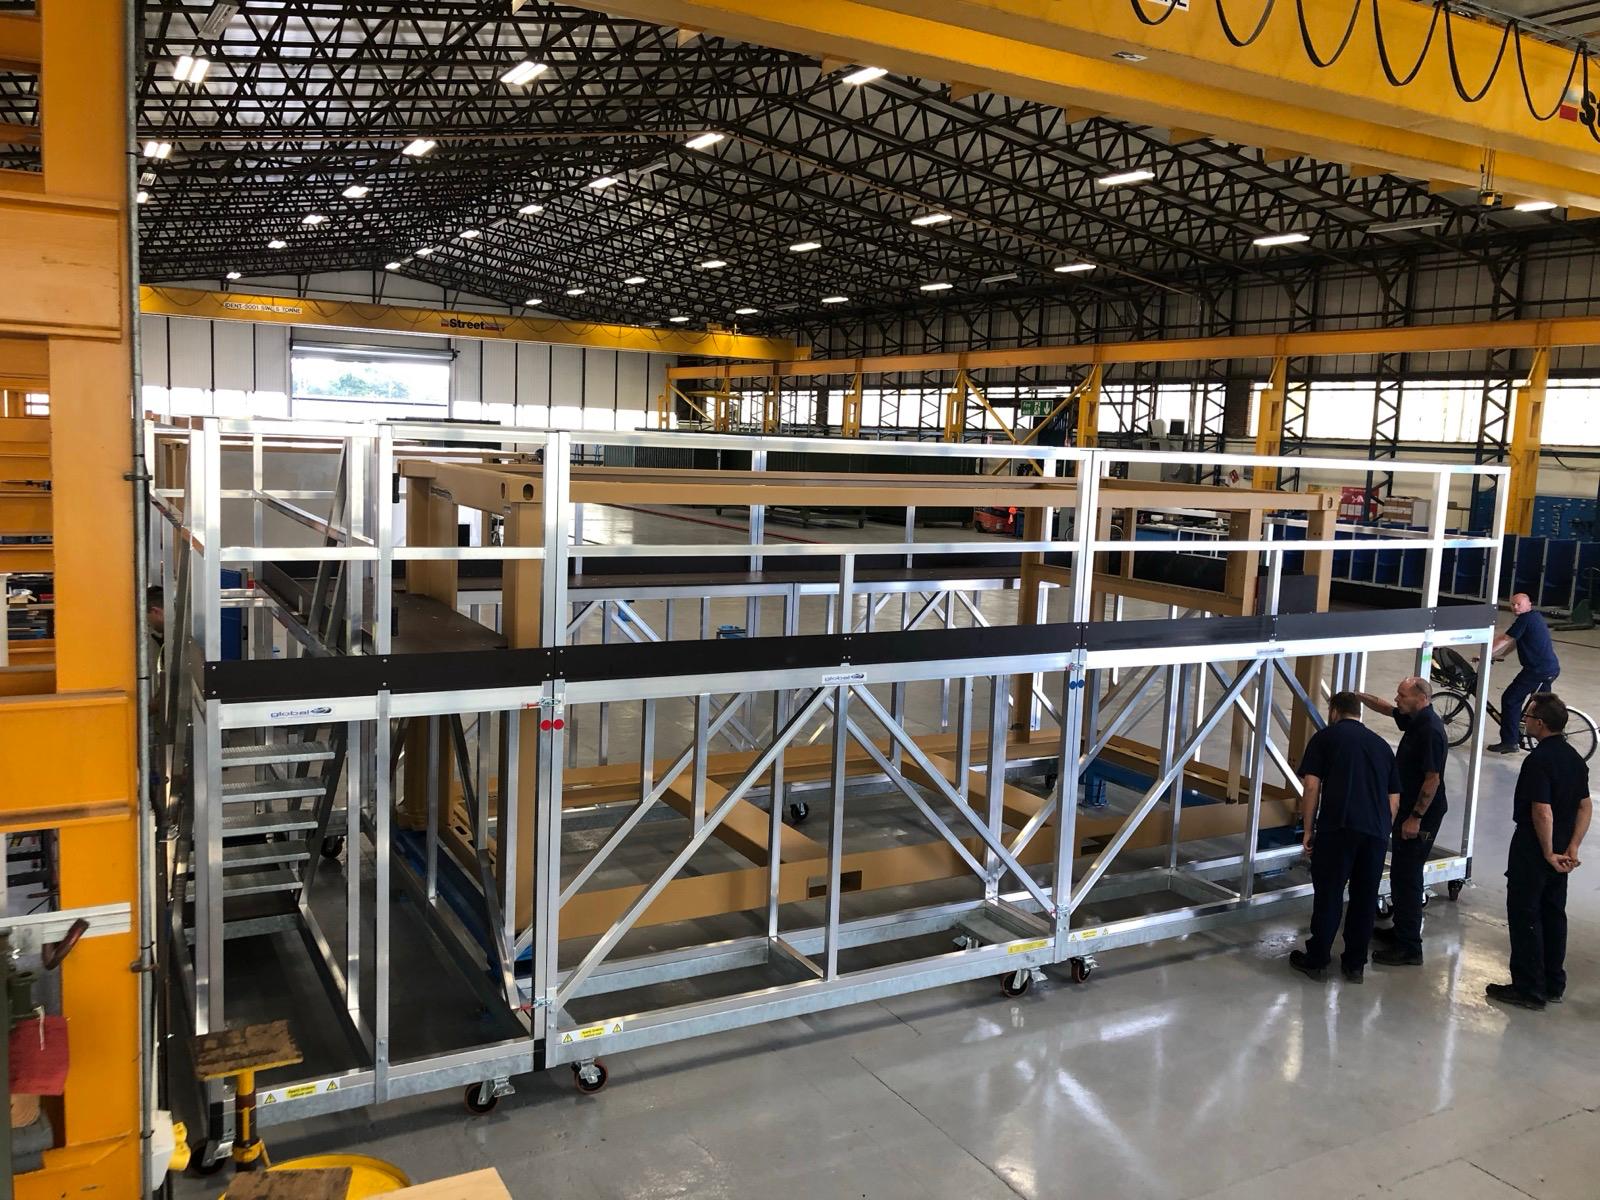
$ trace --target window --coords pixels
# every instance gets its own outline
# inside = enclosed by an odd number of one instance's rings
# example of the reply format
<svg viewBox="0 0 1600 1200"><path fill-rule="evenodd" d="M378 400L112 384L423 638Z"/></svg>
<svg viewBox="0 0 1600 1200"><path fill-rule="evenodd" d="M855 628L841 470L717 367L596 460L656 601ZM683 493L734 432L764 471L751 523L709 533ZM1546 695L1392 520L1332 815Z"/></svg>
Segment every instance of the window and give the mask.
<svg viewBox="0 0 1600 1200"><path fill-rule="evenodd" d="M352 421L384 420L399 417L447 418L450 414L451 351L401 351L378 347L296 342L291 351L291 413L295 418Z"/></svg>

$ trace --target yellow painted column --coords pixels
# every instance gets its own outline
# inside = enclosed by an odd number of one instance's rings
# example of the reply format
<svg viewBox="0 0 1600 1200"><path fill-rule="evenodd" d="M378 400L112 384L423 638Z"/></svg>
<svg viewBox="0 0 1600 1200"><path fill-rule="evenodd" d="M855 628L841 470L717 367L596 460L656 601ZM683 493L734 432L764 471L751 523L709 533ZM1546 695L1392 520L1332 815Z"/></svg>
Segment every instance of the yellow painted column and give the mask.
<svg viewBox="0 0 1600 1200"><path fill-rule="evenodd" d="M1516 389L1510 462L1507 523L1507 532L1523 535L1531 535L1542 442L1542 428L1548 379L1549 351L1545 348L1535 349L1527 381Z"/></svg>

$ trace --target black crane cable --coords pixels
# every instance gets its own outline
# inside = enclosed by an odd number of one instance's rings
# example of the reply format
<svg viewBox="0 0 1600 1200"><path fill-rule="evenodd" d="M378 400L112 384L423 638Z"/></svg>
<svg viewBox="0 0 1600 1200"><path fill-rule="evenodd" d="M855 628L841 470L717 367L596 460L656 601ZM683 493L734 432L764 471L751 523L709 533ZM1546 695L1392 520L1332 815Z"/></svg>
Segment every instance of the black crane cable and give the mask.
<svg viewBox="0 0 1600 1200"><path fill-rule="evenodd" d="M1428 59L1443 15L1446 54L1452 85L1459 98L1468 105L1481 101L1493 87L1505 63L1508 45L1513 49L1523 99L1530 116L1539 123L1555 118L1566 107L1574 78L1580 74L1579 120L1593 139L1600 143L1600 104L1589 86L1590 51L1585 41L1575 44L1572 60L1552 108L1541 113L1532 93L1523 46L1524 36L1521 24L1512 18L1506 21L1493 63L1476 91L1465 84L1453 33L1453 14L1447 0L1434 0L1428 31L1410 69L1400 74L1394 70L1382 24L1378 0L1355 0L1344 32L1335 50L1326 57L1317 50L1307 22L1306 0L1295 0L1297 22L1303 47L1309 60L1319 68L1329 68L1341 59L1351 43L1363 3L1370 3L1375 46L1383 73L1392 87L1405 87L1415 80ZM1277 7L1278 0L1265 0L1252 30L1242 37L1229 18L1224 0L1213 0L1220 28L1229 43L1240 50L1249 47L1260 38ZM1146 6L1151 0L1129 0L1133 13L1142 24L1156 28L1182 10L1178 0L1152 0L1160 9L1154 16Z"/></svg>

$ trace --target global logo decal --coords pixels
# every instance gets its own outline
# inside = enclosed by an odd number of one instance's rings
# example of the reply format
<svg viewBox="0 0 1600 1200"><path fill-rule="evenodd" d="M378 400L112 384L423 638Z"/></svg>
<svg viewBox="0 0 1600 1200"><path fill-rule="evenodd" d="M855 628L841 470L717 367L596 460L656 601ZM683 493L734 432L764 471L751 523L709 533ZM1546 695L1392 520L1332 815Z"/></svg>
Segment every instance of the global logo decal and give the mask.
<svg viewBox="0 0 1600 1200"><path fill-rule="evenodd" d="M325 705L299 709L278 710L269 713L269 719L288 719L313 716L330 715L333 711L332 707Z"/></svg>

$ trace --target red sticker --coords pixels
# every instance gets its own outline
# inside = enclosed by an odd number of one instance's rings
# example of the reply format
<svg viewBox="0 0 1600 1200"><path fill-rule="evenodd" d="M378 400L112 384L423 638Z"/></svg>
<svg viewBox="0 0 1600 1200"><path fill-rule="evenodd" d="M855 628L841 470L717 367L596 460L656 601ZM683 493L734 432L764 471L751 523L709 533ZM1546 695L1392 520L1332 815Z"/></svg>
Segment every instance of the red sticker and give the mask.
<svg viewBox="0 0 1600 1200"><path fill-rule="evenodd" d="M552 722L548 719L542 719L540 723L540 729L543 731L549 731L552 727Z"/></svg>
<svg viewBox="0 0 1600 1200"><path fill-rule="evenodd" d="M564 720L560 718L556 718L553 723L555 729L560 730L564 728Z"/></svg>

